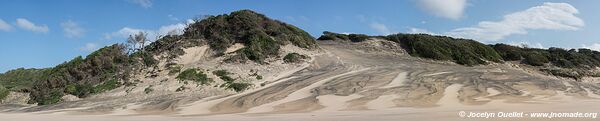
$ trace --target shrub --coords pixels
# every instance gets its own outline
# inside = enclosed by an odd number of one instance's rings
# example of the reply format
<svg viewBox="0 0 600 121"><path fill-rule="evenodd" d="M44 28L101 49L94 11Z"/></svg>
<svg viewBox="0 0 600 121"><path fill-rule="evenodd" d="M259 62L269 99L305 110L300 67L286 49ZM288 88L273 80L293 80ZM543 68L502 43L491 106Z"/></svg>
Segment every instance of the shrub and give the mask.
<svg viewBox="0 0 600 121"><path fill-rule="evenodd" d="M549 62L549 60L544 56L540 53L536 52L529 52L529 53L525 55L524 63L534 66L543 66L544 64Z"/></svg>
<svg viewBox="0 0 600 121"><path fill-rule="evenodd" d="M239 92L243 91L247 89L251 86L252 86L252 84L243 82L233 82L231 83L226 83L226 88L228 89L232 89L237 92Z"/></svg>
<svg viewBox="0 0 600 121"><path fill-rule="evenodd" d="M10 91L1 84L0 85L0 100L2 100L6 97L8 96L9 92Z"/></svg>
<svg viewBox="0 0 600 121"><path fill-rule="evenodd" d="M10 70L4 73L0 74L0 85L4 85L4 87L10 90L15 91L23 91L27 92L27 91L31 90L32 87L34 83L42 79L42 75L50 69L35 69L33 68L29 69L21 68L17 68L19 69Z"/></svg>
<svg viewBox="0 0 600 121"><path fill-rule="evenodd" d="M361 42L367 40L369 38L371 38L367 35L361 34L349 34L348 37L352 42Z"/></svg>
<svg viewBox="0 0 600 121"><path fill-rule="evenodd" d="M294 26L268 18L264 15L250 10L241 10L227 14L214 16L210 16L198 22L191 24L185 30L183 36L188 38L199 39L201 38L206 39L211 48L219 53L225 52L226 48L235 43L243 43L248 44L252 42L254 36L258 35L262 37L273 38L276 44L282 44L291 43L299 47L306 48L316 48L316 43L313 37L306 32ZM261 53L266 51L257 51ZM264 53L263 53L263 55L269 55Z"/></svg>
<svg viewBox="0 0 600 121"><path fill-rule="evenodd" d="M339 40L337 39L342 40L350 40L348 36L349 35L344 34L340 34L327 31L324 31L322 36L321 36L316 40Z"/></svg>
<svg viewBox="0 0 600 121"><path fill-rule="evenodd" d="M486 64L485 60L495 62L501 62L502 58L494 49L489 46L485 45L473 40L450 38L452 37L439 36L435 36L424 34L395 34L382 37L388 40L400 43L411 56L414 56L439 60L451 60L459 64L467 65L469 66L482 64Z"/></svg>
<svg viewBox="0 0 600 121"><path fill-rule="evenodd" d="M113 79L123 79L127 77L127 73L131 58L127 55L125 45L115 44L100 49L90 54L84 58L78 57L49 69L40 74L40 78L32 85L31 94L31 103L37 102L41 105L54 103L60 101L60 97L65 93L77 95L80 97L85 97L99 90L94 90L91 85L103 84L105 81L109 81ZM75 86L75 90L73 90L73 86Z"/></svg>
<svg viewBox="0 0 600 121"><path fill-rule="evenodd" d="M73 84L69 84L71 85L67 85L65 88L65 93L72 94L72 95L76 95L77 97L78 89L77 91L77 86Z"/></svg>
<svg viewBox="0 0 600 121"><path fill-rule="evenodd" d="M262 80L264 78L260 75L256 75L256 79L258 80Z"/></svg>
<svg viewBox="0 0 600 121"><path fill-rule="evenodd" d="M54 104L60 102L62 100L62 96L64 95L61 90L54 89L49 92L48 91L48 95L44 95L38 98L42 100L36 101L40 105Z"/></svg>
<svg viewBox="0 0 600 121"><path fill-rule="evenodd" d="M565 77L575 79L580 79L584 76L582 75L576 71L569 69L540 69L541 71L549 73L555 76Z"/></svg>
<svg viewBox="0 0 600 121"><path fill-rule="evenodd" d="M116 88L120 86L121 85L117 80L113 79L110 80L105 82L101 84L94 87L93 92L94 93L99 93L111 90Z"/></svg>
<svg viewBox="0 0 600 121"><path fill-rule="evenodd" d="M173 75L178 73L182 71L181 70L182 67L178 65L172 65L174 66L169 66L168 68L169 72L168 75Z"/></svg>
<svg viewBox="0 0 600 121"><path fill-rule="evenodd" d="M209 84L213 82L213 80L207 76L204 72L196 68L192 68L194 69L189 69L185 70L179 74L176 78L182 81L189 80L193 81L202 85Z"/></svg>
<svg viewBox="0 0 600 121"><path fill-rule="evenodd" d="M322 36L321 36L316 40L345 40L353 42L361 42L367 40L369 38L371 38L372 37L364 34L347 34L349 35L344 34L340 34L327 31L324 31Z"/></svg>
<svg viewBox="0 0 600 121"><path fill-rule="evenodd" d="M152 89L153 86L151 85L149 86L148 87L144 89L145 94L148 94L154 91L153 87Z"/></svg>
<svg viewBox="0 0 600 121"><path fill-rule="evenodd" d="M182 86L181 86L175 90L177 91L175 92L178 92L186 90L186 87Z"/></svg>
<svg viewBox="0 0 600 121"><path fill-rule="evenodd" d="M230 73L225 70L215 70L217 71L213 71L213 74L217 75L218 77L227 83L231 83L235 81L235 79L234 79L229 76L232 73Z"/></svg>
<svg viewBox="0 0 600 121"><path fill-rule="evenodd" d="M296 53L288 53L283 59L285 63L296 63L300 62L304 59L308 58L307 56Z"/></svg>

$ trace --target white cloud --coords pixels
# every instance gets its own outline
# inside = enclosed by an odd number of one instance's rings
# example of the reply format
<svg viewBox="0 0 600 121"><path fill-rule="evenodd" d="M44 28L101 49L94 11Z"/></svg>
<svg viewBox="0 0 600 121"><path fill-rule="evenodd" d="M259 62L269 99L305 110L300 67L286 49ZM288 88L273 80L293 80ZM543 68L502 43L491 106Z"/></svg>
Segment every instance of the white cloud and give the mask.
<svg viewBox="0 0 600 121"><path fill-rule="evenodd" d="M176 17L171 14L170 13L167 17L171 20L175 21L179 21L180 19Z"/></svg>
<svg viewBox="0 0 600 121"><path fill-rule="evenodd" d="M21 27L23 29L29 30L35 32L47 33L49 30L48 26L46 25L37 25L33 23L26 19L22 18L18 18L16 22L17 26Z"/></svg>
<svg viewBox="0 0 600 121"><path fill-rule="evenodd" d="M376 30L382 34L387 35L395 33L391 31L386 25L380 23L374 22L376 23L372 23L369 25L371 28Z"/></svg>
<svg viewBox="0 0 600 121"><path fill-rule="evenodd" d="M85 30L81 27L75 22L71 20L69 20L60 24L63 29L65 36L69 38L75 38L82 37L84 34Z"/></svg>
<svg viewBox="0 0 600 121"><path fill-rule="evenodd" d="M483 41L494 41L502 39L507 36L515 34L527 34L529 30L537 30L541 29L552 30L578 30L579 28L584 26L584 21L573 14L578 14L578 10L569 4L565 3L544 3L543 5L530 8L526 10L505 15L501 21L483 21L478 23L478 25L471 27L458 28L444 34L456 37L468 38Z"/></svg>
<svg viewBox="0 0 600 121"><path fill-rule="evenodd" d="M143 7L144 8L149 8L153 6L151 5L153 5L151 0L128 0L128 1L139 5Z"/></svg>
<svg viewBox="0 0 600 121"><path fill-rule="evenodd" d="M104 38L107 39L111 39L114 37L126 38L137 33L142 32L146 33L149 40L154 41L158 36L173 35L179 35L183 34L184 30L187 26L189 24L193 23L194 21L190 19L189 19L184 23L180 23L162 26L156 30L146 29L141 29L126 27L123 28L118 31L112 33L106 34L105 34Z"/></svg>
<svg viewBox="0 0 600 121"><path fill-rule="evenodd" d="M600 51L600 43L594 43L590 45L582 45L582 48L592 49L593 50Z"/></svg>
<svg viewBox="0 0 600 121"><path fill-rule="evenodd" d="M544 47L541 43L537 43L521 42L516 42L512 41L514 42L510 42L506 44L511 45L526 48L524 47L531 48L537 48L544 49Z"/></svg>
<svg viewBox="0 0 600 121"><path fill-rule="evenodd" d="M93 43L86 43L84 46L79 48L79 50L88 52L92 52L97 50L98 48L99 50L99 46L97 44Z"/></svg>
<svg viewBox="0 0 600 121"><path fill-rule="evenodd" d="M423 34L438 35L434 33L425 29L415 28L409 28L409 31L408 29L407 33L414 34Z"/></svg>
<svg viewBox="0 0 600 121"><path fill-rule="evenodd" d="M456 20L460 19L463 15L467 2L466 0L418 0L417 5L422 9L427 12L436 16L442 17L450 19Z"/></svg>
<svg viewBox="0 0 600 121"><path fill-rule="evenodd" d="M12 30L12 26L4 21L5 20L0 19L0 30L5 31L11 31Z"/></svg>

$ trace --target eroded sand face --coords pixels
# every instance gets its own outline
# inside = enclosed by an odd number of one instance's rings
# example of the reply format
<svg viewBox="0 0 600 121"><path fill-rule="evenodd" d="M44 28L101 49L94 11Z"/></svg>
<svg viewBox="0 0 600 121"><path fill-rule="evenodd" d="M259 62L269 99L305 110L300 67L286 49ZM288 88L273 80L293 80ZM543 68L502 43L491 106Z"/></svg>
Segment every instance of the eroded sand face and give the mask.
<svg viewBox="0 0 600 121"><path fill-rule="evenodd" d="M62 120L218 120L365 120L482 120L461 118L456 114L460 111L551 112L598 112L600 108L596 108L600 103L598 97L599 84L578 82L529 73L503 64L471 67L436 62L410 57L405 55L383 54L377 54L355 48L355 45L330 42L320 42L325 54L315 56L311 65L307 65L284 76L274 78L274 82L262 87L237 94L226 96L203 97L199 100L170 103L173 110L169 113L159 113L151 115L135 115L143 109L144 105L132 105L100 115L71 115L79 110L44 112L0 114L1 117L11 120L34 120L39 119ZM548 120L544 118L524 118L518 120ZM595 120L587 118L575 119L557 119L560 120ZM489 119L493 120L510 120L508 119Z"/></svg>

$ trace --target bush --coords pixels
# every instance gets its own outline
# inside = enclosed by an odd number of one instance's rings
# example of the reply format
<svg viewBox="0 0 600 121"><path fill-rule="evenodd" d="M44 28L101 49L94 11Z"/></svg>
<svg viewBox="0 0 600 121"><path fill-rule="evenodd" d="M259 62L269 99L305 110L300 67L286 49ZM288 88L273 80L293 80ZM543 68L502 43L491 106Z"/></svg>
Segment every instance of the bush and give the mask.
<svg viewBox="0 0 600 121"><path fill-rule="evenodd" d="M388 40L400 43L411 56L414 56L439 60L451 60L459 64L471 66L473 65L486 64L486 60L494 62L501 62L502 60L501 56L492 48L489 46L485 45L473 40L450 38L452 37L439 36L435 36L424 34L395 34L382 37Z"/></svg>
<svg viewBox="0 0 600 121"><path fill-rule="evenodd" d="M251 37L251 40L246 44L247 46L239 50L238 50L237 54L241 55L246 58L250 60L254 61L258 63L263 63L265 59L269 57L278 55L279 53L280 46L278 45L276 41L267 36L263 36L258 35Z"/></svg>
<svg viewBox="0 0 600 121"><path fill-rule="evenodd" d="M8 96L9 92L10 91L1 84L0 85L0 100L2 100L6 97Z"/></svg>
<svg viewBox="0 0 600 121"><path fill-rule="evenodd" d="M247 89L251 86L252 86L252 84L243 82L235 82L231 83L227 83L226 86L227 89L232 89L237 92L245 91Z"/></svg>
<svg viewBox="0 0 600 121"><path fill-rule="evenodd" d="M578 80L576 79L580 79L584 76L582 75L576 71L568 69L541 69L541 71L549 73L555 76L565 77L574 79Z"/></svg>
<svg viewBox="0 0 600 121"><path fill-rule="evenodd" d="M367 40L369 38L371 38L367 35L361 34L349 34L348 37L352 42L361 42Z"/></svg>
<svg viewBox="0 0 600 121"><path fill-rule="evenodd" d="M344 34L340 34L327 31L324 31L322 36L321 36L316 40L350 40L348 36L349 35Z"/></svg>
<svg viewBox="0 0 600 121"><path fill-rule="evenodd" d="M307 56L296 53L288 53L283 59L285 63L296 63L300 62L304 59L308 58Z"/></svg>
<svg viewBox="0 0 600 121"><path fill-rule="evenodd" d="M549 62L549 60L544 56L540 53L536 52L529 52L529 53L525 55L524 63L534 66L543 66L544 64Z"/></svg>
<svg viewBox="0 0 600 121"><path fill-rule="evenodd" d="M195 39L206 39L211 48L217 52L220 53L224 52L228 47L235 43L243 43L248 44L252 42L254 36L258 35L261 37L274 38L276 44L282 44L291 43L299 47L306 48L314 48L317 46L314 38L304 31L294 26L268 18L264 15L250 10L241 10L227 14L215 16L210 16L198 22L192 24L187 27L183 35L185 37ZM268 55L270 54L263 53L263 55ZM257 51L261 53L266 51Z"/></svg>
<svg viewBox="0 0 600 121"><path fill-rule="evenodd" d="M10 70L4 73L0 74L0 85L4 85L4 87L10 90L15 91L21 91L26 92L30 91L34 83L42 79L42 75L50 69L35 69L33 68L29 69L21 68L17 68L19 69Z"/></svg>
<svg viewBox="0 0 600 121"><path fill-rule="evenodd" d="M364 34L347 34L349 35L344 34L340 34L327 31L324 31L322 36L321 36L316 40L344 40L354 42L361 42L366 40L369 38L371 38L372 37Z"/></svg>
<svg viewBox="0 0 600 121"><path fill-rule="evenodd" d="M192 68L194 69L189 69L185 70L179 74L176 78L182 81L189 80L193 81L202 85L209 84L213 82L213 80L207 76L204 72L196 68Z"/></svg>
<svg viewBox="0 0 600 121"><path fill-rule="evenodd" d="M63 94L62 91L55 89L54 89L49 92L48 91L48 95L44 95L40 97L38 97L39 101L35 101L39 104L37 105L41 105L54 104L60 102L62 99Z"/></svg>
<svg viewBox="0 0 600 121"><path fill-rule="evenodd" d="M115 80L119 80L127 78L131 59L127 54L125 45L115 44L100 49L86 56L85 59L80 56L49 69L48 69L42 73L37 81L32 85L31 94L31 103L38 102L40 105L54 103L61 100L62 94L67 93L77 95L80 97L85 97L94 92L91 85L103 84L106 81ZM75 85L76 91L72 90ZM54 95L60 99L55 99Z"/></svg>
<svg viewBox="0 0 600 121"><path fill-rule="evenodd" d="M217 75L218 77L227 83L231 83L235 81L236 80L228 76L232 73L230 73L225 70L215 70L217 71L213 71L213 74Z"/></svg>
<svg viewBox="0 0 600 121"><path fill-rule="evenodd" d="M151 85L149 86L148 87L144 89L145 94L148 94L154 91L153 87L152 89L153 86Z"/></svg>
<svg viewBox="0 0 600 121"><path fill-rule="evenodd" d="M113 79L110 80L105 82L101 84L94 87L93 92L94 93L99 93L111 90L117 88L121 85L117 80Z"/></svg>
<svg viewBox="0 0 600 121"><path fill-rule="evenodd" d="M168 68L169 72L168 75L173 75L181 72L181 69L182 67L178 65L172 65L174 66L169 66Z"/></svg>

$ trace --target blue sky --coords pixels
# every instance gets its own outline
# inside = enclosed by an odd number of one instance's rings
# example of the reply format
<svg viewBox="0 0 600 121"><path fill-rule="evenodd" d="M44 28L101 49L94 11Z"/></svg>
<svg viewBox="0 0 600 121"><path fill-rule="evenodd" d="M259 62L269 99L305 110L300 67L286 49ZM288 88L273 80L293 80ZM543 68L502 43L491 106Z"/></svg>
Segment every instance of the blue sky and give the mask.
<svg viewBox="0 0 600 121"><path fill-rule="evenodd" d="M0 72L20 67L31 68L51 67L80 55L86 55L98 48L115 43L123 43L127 35L139 31L146 31L152 36L168 34L180 34L188 20L205 15L215 15L228 13L236 10L249 9L265 14L269 17L295 25L318 37L324 30L343 33L362 33L372 35L382 35L399 32L406 33L426 33L476 39L484 43L526 44L530 47L539 47L586 48L600 49L600 16L598 16L600 1L524 0L359 0L258 0L229 1L218 0L88 0L84 1L64 0L47 1L43 0L7 0L0 4Z"/></svg>

